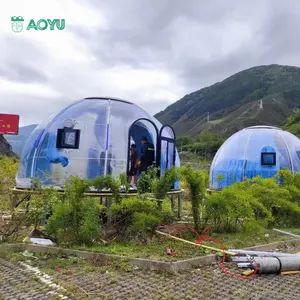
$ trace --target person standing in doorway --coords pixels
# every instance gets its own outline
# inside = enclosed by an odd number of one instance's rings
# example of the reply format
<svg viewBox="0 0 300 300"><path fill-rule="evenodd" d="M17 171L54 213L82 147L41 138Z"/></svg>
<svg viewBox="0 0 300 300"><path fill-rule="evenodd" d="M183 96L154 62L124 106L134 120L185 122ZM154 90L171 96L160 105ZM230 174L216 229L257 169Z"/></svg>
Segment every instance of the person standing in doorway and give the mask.
<svg viewBox="0 0 300 300"><path fill-rule="evenodd" d="M137 176L137 170L138 158L138 154L136 149L136 145L134 144L132 144L130 148L130 162L129 179L129 183L133 185L134 186L136 186L137 179L136 174Z"/></svg>
<svg viewBox="0 0 300 300"><path fill-rule="evenodd" d="M149 142L147 138L148 137L142 137L141 141L142 145L141 149L139 165L139 171L142 172L147 172L148 168L151 166L153 166L155 159L155 152L154 145L150 143Z"/></svg>

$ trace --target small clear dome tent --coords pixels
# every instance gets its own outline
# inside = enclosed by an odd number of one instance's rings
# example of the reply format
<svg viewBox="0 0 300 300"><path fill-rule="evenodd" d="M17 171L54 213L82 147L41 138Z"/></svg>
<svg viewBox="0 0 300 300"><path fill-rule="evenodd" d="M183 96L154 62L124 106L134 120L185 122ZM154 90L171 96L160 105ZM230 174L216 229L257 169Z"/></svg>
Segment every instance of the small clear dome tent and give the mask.
<svg viewBox="0 0 300 300"><path fill-rule="evenodd" d="M243 181L247 178L250 179L256 176L260 176L264 178L274 177L279 170L289 170L294 174L300 171L300 140L294 135L279 128L268 126L252 126L239 131L226 140L216 154L211 165L210 172L210 189L219 190L234 183Z"/></svg>
<svg viewBox="0 0 300 300"><path fill-rule="evenodd" d="M16 178L16 188L32 189L32 178L38 178L44 186L52 186L61 187L70 176L92 179L102 175L110 174L116 176L129 171L130 147L131 143L135 143L139 153L141 145L140 141L143 136L147 137L150 143L154 144L156 156L156 165L160 167L160 176L168 168L181 165L175 145L175 134L171 126L164 126L157 120L145 111L133 103L124 100L113 98L106 98L91 97L79 100L67 106L58 113L53 115L34 130L28 139L21 154L19 169ZM177 182L173 189L179 189L181 183Z"/></svg>

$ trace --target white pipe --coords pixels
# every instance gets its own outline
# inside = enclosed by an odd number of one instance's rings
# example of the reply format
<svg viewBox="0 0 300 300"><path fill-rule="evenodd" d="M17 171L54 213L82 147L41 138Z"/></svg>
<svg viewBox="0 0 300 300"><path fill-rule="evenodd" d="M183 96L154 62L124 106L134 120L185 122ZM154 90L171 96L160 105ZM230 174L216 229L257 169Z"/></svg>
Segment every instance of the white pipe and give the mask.
<svg viewBox="0 0 300 300"><path fill-rule="evenodd" d="M244 262L248 262L251 261L251 258L246 256L238 257L234 256L231 258L233 262L237 263L242 262L240 263Z"/></svg>
<svg viewBox="0 0 300 300"><path fill-rule="evenodd" d="M265 257L271 257L277 256L279 257L296 256L300 257L298 256L300 255L287 253L273 252L268 252L258 251L244 250L232 249L227 250L230 252L242 254L246 254Z"/></svg>
<svg viewBox="0 0 300 300"><path fill-rule="evenodd" d="M292 233L288 232L273 228L273 230L281 233L295 237L300 238L300 236Z"/></svg>
<svg viewBox="0 0 300 300"><path fill-rule="evenodd" d="M32 160L31 171L31 177L30 175L31 178L34 177L34 173L35 161L35 157L37 152L37 148L39 147L36 147L34 151Z"/></svg>
<svg viewBox="0 0 300 300"><path fill-rule="evenodd" d="M104 177L107 173L107 163L108 157L109 139L109 130L110 122L111 106L110 99L108 99L108 107L107 111L106 126L106 137L105 154L104 172Z"/></svg>
<svg viewBox="0 0 300 300"><path fill-rule="evenodd" d="M254 265L249 262L250 263L239 263L236 265L240 268L254 268Z"/></svg>

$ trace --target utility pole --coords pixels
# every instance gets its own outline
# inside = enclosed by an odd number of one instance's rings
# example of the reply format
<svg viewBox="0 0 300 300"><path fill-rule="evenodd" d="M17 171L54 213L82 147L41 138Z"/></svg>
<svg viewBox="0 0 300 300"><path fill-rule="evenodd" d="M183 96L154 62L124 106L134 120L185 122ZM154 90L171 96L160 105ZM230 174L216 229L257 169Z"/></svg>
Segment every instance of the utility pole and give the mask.
<svg viewBox="0 0 300 300"><path fill-rule="evenodd" d="M211 122L210 121L210 116L208 111L207 113L207 123Z"/></svg>

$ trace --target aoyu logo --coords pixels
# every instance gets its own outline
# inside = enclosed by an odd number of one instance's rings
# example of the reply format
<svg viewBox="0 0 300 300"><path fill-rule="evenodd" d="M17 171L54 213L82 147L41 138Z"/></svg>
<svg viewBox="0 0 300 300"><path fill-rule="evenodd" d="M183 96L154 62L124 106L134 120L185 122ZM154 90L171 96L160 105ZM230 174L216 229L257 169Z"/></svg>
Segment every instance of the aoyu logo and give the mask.
<svg viewBox="0 0 300 300"><path fill-rule="evenodd" d="M52 19L54 20L48 19L39 19L37 22L33 19L31 19L28 24L26 30L47 30L45 29L54 30L56 26L57 31L58 30L63 30L65 27L65 19ZM23 25L24 19L20 16L14 16L11 18L12 26L12 30L15 32L21 32L23 29Z"/></svg>
<svg viewBox="0 0 300 300"><path fill-rule="evenodd" d="M13 31L16 32L21 32L23 29L23 25L24 19L20 16L16 17L18 16L15 16L11 17L11 23L12 21L11 26Z"/></svg>

